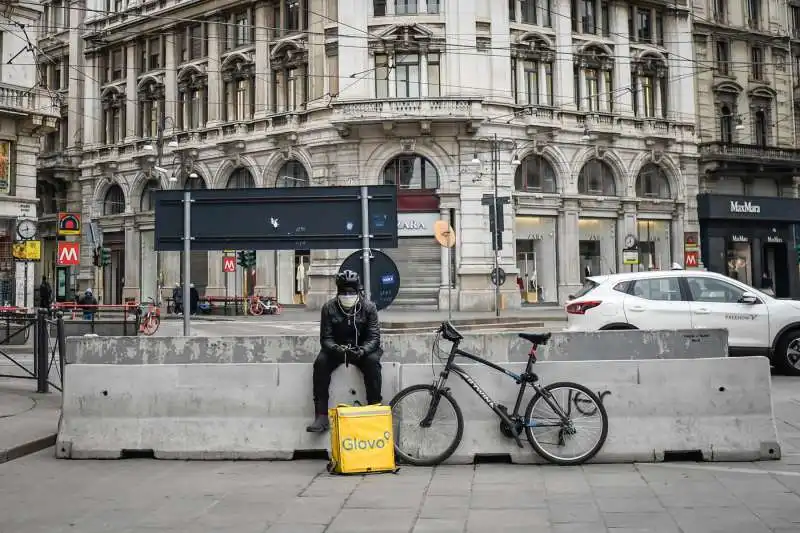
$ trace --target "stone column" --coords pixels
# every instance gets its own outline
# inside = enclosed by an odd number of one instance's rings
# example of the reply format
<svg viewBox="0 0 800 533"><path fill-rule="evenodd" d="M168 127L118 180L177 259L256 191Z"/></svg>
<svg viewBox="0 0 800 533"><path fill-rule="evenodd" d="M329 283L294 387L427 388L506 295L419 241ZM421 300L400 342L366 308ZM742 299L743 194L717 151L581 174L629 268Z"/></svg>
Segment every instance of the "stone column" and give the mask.
<svg viewBox="0 0 800 533"><path fill-rule="evenodd" d="M208 102L208 120L207 127L215 126L221 124L221 110L224 103L222 98L223 94L221 86L221 80L220 41L219 34L221 27L218 23L221 20L217 17L209 21L208 28L208 76L207 80Z"/></svg>
<svg viewBox="0 0 800 533"><path fill-rule="evenodd" d="M631 266L624 264L623 255L624 239L627 235L632 234L638 238L637 223L637 207L635 201L623 200L617 221L617 259L618 271L631 271Z"/></svg>
<svg viewBox="0 0 800 533"><path fill-rule="evenodd" d="M611 34L614 44L614 57L613 88L618 89L631 86L631 55L628 36L620 32ZM632 95L630 91L619 90L614 93L613 98L614 112L622 114L632 114ZM612 3L610 7L610 17L614 19L612 27L618 28L628 28L628 5Z"/></svg>
<svg viewBox="0 0 800 533"><path fill-rule="evenodd" d="M671 258L671 262L675 262L685 267L684 246L684 231L685 227L684 216L685 208L682 204L677 204L673 213L673 217L670 224L670 234ZM671 266L671 264L663 267Z"/></svg>
<svg viewBox="0 0 800 533"><path fill-rule="evenodd" d="M205 295L210 296L219 296L224 295L224 286L222 268L222 261L223 253L220 251L208 251L208 277Z"/></svg>
<svg viewBox="0 0 800 533"><path fill-rule="evenodd" d="M134 221L132 217L126 219L124 223L124 238L125 242L124 265L124 273L123 300L126 298L135 298L139 299L140 295L139 273L140 265L140 245L138 232L134 226Z"/></svg>
<svg viewBox="0 0 800 533"><path fill-rule="evenodd" d="M574 90L573 74L574 70L572 54L557 53L554 65L554 85L557 89L559 97L555 97L555 106L575 110L576 106ZM571 24L571 0L553 0L553 6L554 12L551 18L556 37L554 50L571 50L573 46ZM624 25L619 28L627 28L627 19ZM620 61L616 57L614 61Z"/></svg>
<svg viewBox="0 0 800 533"><path fill-rule="evenodd" d="M130 42L126 47L127 62L126 97L125 120L125 129L124 142L131 142L140 135L141 132L137 131L138 118L137 107L138 98L137 91L137 76L139 68L136 56L136 45Z"/></svg>
<svg viewBox="0 0 800 533"><path fill-rule="evenodd" d="M440 279L439 302L438 306L440 310L447 309L448 303L448 295L449 293L454 301L456 297L452 294L452 290L448 293L448 288L451 285L450 274L452 267L450 263L451 249L442 246L440 257ZM449 210L448 208L440 206L440 219L446 221L452 226Z"/></svg>
<svg viewBox="0 0 800 533"><path fill-rule="evenodd" d="M166 52L165 62L164 89L165 93L164 106L163 112L165 117L170 117L172 121L165 121L166 134L169 135L175 128L180 126L175 122L177 119L177 107L178 105L176 53L175 48L176 34L174 30L166 37L165 54Z"/></svg>
<svg viewBox="0 0 800 533"><path fill-rule="evenodd" d="M254 119L264 118L267 114L268 101L267 99L269 79L268 75L270 63L269 62L269 49L268 42L269 38L268 23L268 11L266 3L256 4L255 13L256 26L255 27L255 108Z"/></svg>
<svg viewBox="0 0 800 533"><path fill-rule="evenodd" d="M579 233L579 209L578 201L573 199L565 199L559 212L558 221L558 270L559 274L558 287L558 301L562 304L566 302L569 294L575 293L581 286L580 280Z"/></svg>

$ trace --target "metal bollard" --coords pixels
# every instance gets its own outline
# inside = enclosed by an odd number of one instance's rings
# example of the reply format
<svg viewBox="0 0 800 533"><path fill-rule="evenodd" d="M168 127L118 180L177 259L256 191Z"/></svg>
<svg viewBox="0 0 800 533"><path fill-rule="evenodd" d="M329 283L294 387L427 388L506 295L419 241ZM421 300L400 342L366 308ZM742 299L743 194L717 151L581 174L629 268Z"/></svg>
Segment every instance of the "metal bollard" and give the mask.
<svg viewBox="0 0 800 533"><path fill-rule="evenodd" d="M49 393L48 372L49 367L48 362L49 341L48 343L47 317L46 310L38 308L36 318L36 331L37 339L35 356L37 369L36 375L37 381L37 393Z"/></svg>

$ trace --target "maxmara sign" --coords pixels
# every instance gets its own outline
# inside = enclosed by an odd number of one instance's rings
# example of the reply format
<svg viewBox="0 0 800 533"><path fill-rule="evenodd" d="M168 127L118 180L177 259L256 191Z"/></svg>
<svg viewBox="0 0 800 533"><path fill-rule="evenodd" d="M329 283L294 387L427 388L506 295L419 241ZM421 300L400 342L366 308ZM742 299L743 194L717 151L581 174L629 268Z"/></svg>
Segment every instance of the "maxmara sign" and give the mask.
<svg viewBox="0 0 800 533"><path fill-rule="evenodd" d="M757 204L750 201L735 201L731 200L730 203L730 213L746 213L761 214L761 207Z"/></svg>

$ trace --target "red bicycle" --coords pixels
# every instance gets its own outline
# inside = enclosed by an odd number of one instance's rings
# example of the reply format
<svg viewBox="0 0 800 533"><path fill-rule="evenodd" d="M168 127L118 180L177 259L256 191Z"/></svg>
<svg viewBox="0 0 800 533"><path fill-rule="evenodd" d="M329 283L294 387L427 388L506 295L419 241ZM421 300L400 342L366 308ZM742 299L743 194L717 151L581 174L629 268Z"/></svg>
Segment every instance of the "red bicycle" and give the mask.
<svg viewBox="0 0 800 533"><path fill-rule="evenodd" d="M149 302L146 312L141 316L139 332L148 336L155 334L159 327L160 323L160 307L156 305L152 298L148 298Z"/></svg>

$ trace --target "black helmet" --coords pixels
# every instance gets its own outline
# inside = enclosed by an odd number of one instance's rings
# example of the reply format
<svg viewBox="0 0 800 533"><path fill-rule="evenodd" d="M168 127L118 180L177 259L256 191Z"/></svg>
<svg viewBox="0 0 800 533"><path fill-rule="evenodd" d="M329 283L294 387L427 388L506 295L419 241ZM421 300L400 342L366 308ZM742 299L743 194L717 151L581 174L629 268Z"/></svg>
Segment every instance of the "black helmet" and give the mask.
<svg viewBox="0 0 800 533"><path fill-rule="evenodd" d="M360 287L360 278L358 273L354 271L350 270L345 270L336 274L336 285L338 290L346 288L350 288L354 290L358 291Z"/></svg>

